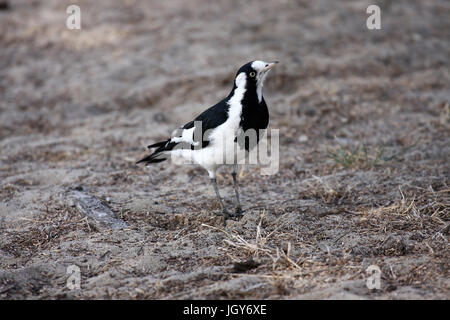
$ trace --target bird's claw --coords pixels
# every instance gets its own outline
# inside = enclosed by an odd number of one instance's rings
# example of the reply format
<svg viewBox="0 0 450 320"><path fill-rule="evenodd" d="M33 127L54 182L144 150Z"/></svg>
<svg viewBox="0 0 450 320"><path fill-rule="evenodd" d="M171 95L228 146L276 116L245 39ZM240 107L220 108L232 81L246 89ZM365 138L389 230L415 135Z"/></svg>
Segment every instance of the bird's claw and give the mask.
<svg viewBox="0 0 450 320"><path fill-rule="evenodd" d="M238 217L242 217L244 212L240 206L239 206L235 208L235 214L232 216Z"/></svg>
<svg viewBox="0 0 450 320"><path fill-rule="evenodd" d="M226 209L225 209L220 212L218 212L214 213L218 216L223 216L224 218L224 228L226 225L226 221L229 220L238 220L243 217L243 212L242 208L238 207L235 209L235 213L231 213Z"/></svg>
<svg viewBox="0 0 450 320"><path fill-rule="evenodd" d="M235 210L235 212L231 214L228 214L228 217L224 219L224 225L226 225L226 220L230 220L239 221L243 216L243 212L242 208L238 207Z"/></svg>

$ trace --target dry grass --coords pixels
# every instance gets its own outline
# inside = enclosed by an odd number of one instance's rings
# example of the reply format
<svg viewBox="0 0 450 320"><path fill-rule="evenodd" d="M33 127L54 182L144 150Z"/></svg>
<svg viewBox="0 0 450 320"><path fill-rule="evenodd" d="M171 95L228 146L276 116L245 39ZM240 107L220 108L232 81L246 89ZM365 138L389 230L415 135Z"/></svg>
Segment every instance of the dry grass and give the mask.
<svg viewBox="0 0 450 320"><path fill-rule="evenodd" d="M345 281L366 279L365 268L351 248L335 251L326 246L325 251L312 254L299 250L293 253L292 246L305 246L306 243L289 242L285 233L286 226L280 224L269 232L262 227L266 218L263 211L254 232L255 237L249 239L222 228L204 224L202 226L221 233L225 236L221 250L225 256L235 263L229 274L234 277L253 276L268 284L273 294L288 295L293 288L302 292L306 292L313 287L322 287L345 275ZM402 257L406 255L418 255L425 253L432 257L429 264L435 266L448 264L450 253L448 249L448 240L450 217L450 190L445 186L439 190L434 190L431 186L427 189L409 188L407 193L399 189L400 198L390 205L373 208L356 208L351 213L355 220L354 224L348 226L345 233L334 241L336 243L349 234L356 232L363 238L368 239L366 256L371 257ZM384 283L382 292L389 292L402 285L420 283L427 281L438 281L439 277L445 276L445 268L433 273L424 266L407 267L403 270L394 264L378 261L382 270ZM420 244L413 244L404 234L409 234L411 239L422 237Z"/></svg>
<svg viewBox="0 0 450 320"><path fill-rule="evenodd" d="M70 237L70 232L77 231L91 232L94 228L89 223L87 217L78 212L75 208L64 206L62 207L46 204L44 211L37 215L33 219L21 217L17 224L17 230L13 229L4 230L3 236L8 239L0 247L4 252L18 257L26 255L32 255L36 252L53 246L53 245Z"/></svg>
<svg viewBox="0 0 450 320"><path fill-rule="evenodd" d="M448 257L450 253L448 247L448 240L450 220L450 189L446 186L440 190L434 190L431 186L427 189L419 188L410 189L407 196L401 188L398 188L402 198L389 205L373 208L364 209L359 211L362 217L359 223L364 226L372 228L381 234L387 235L379 247L385 255L400 255L417 251L426 252L434 256ZM420 240L422 241L412 248L404 238L397 238L398 233L411 233L410 239ZM386 243L393 245L386 250Z"/></svg>
<svg viewBox="0 0 450 320"><path fill-rule="evenodd" d="M226 235L228 237L224 241L227 246L220 249L233 261L240 264L251 264L252 261L259 265L264 258L269 258L272 263L272 269L275 270L279 268L283 270L295 270L300 271L301 269L296 262L292 260L290 256L291 252L291 243L288 241L285 249L281 249L277 246L271 246L268 242L270 238L278 236L278 228L264 235L261 228L262 223L266 213L262 212L259 223L256 229L256 236L254 240L245 240L242 236L230 233L224 229L204 224L202 226L219 231Z"/></svg>
<svg viewBox="0 0 450 320"><path fill-rule="evenodd" d="M345 168L360 169L374 169L393 161L400 161L402 155L412 148L414 147L414 145L402 148L398 151L387 154L385 147L381 144L374 147L369 146L363 142L359 143L356 147L352 148L351 146L340 143L338 139L335 138L337 145L328 149L328 157L332 159L336 165Z"/></svg>

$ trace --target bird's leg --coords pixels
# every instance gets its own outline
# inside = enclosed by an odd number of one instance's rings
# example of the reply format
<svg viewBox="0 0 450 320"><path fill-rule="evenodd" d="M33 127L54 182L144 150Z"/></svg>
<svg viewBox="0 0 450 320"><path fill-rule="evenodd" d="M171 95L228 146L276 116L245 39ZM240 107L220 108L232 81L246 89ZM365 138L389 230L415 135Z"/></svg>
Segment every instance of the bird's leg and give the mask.
<svg viewBox="0 0 450 320"><path fill-rule="evenodd" d="M221 207L224 218L224 224L225 224L230 215L226 208L225 207L219 193L219 190L218 190L216 178L212 178L210 179L216 194L217 200L219 203Z"/></svg>
<svg viewBox="0 0 450 320"><path fill-rule="evenodd" d="M237 170L236 170L231 173L233 178L234 188L236 200L235 216L239 217L242 216L243 212L240 202L239 189L238 183L237 180Z"/></svg>

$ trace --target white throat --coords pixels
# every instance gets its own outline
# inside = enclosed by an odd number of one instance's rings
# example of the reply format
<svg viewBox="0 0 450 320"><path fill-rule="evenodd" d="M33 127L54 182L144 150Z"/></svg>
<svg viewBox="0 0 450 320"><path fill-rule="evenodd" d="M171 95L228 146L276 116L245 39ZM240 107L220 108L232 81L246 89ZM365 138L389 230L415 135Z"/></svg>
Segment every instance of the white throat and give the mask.
<svg viewBox="0 0 450 320"><path fill-rule="evenodd" d="M257 88L256 88L258 100L260 103L262 100L262 91L265 79L269 71L270 70L264 71L264 69L267 65L267 63L266 62L257 60L252 63L252 68L257 71L257 79L256 77L257 83Z"/></svg>
<svg viewBox="0 0 450 320"><path fill-rule="evenodd" d="M262 91L264 84L264 82L266 78L269 71L263 72L262 70L258 75L257 81L257 85L256 92L257 90L258 101L261 102L262 100Z"/></svg>

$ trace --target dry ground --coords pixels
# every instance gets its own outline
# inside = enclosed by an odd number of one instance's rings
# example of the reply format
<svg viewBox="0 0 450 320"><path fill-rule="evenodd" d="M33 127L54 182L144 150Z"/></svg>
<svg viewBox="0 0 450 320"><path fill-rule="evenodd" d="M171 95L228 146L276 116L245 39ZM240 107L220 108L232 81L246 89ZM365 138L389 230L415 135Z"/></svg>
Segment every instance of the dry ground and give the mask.
<svg viewBox="0 0 450 320"><path fill-rule="evenodd" d="M267 298L274 299L327 298L384 299L450 299L449 265L450 151L450 75L449 71L450 7L448 1L222 1L78 1L82 11L82 31L72 31L65 29L65 0L10 0L0 11L0 299L126 298L139 299ZM268 78L264 93L271 112L271 128L280 130L280 171L274 176L261 176L257 167L246 167L241 176L241 187L245 216L223 228L206 173L194 166L156 165L147 169L133 164L144 153L146 145L163 137L228 93L234 73L239 66L253 59L277 60L281 62ZM70 190L80 186L109 206L129 227L118 231L102 227L82 215L68 196ZM382 9L382 30L371 31L366 28L366 7L376 2ZM381 270L381 290L369 290L365 284L367 266L376 264ZM81 267L81 289L68 290L66 268L72 264ZM217 178L231 207L232 179L225 171Z"/></svg>

